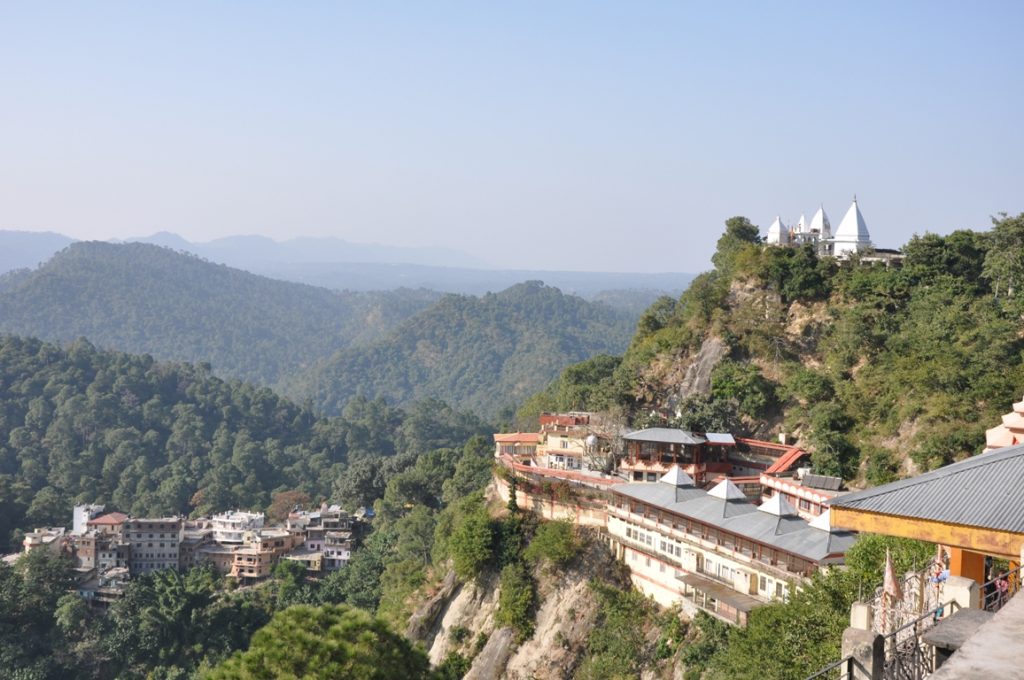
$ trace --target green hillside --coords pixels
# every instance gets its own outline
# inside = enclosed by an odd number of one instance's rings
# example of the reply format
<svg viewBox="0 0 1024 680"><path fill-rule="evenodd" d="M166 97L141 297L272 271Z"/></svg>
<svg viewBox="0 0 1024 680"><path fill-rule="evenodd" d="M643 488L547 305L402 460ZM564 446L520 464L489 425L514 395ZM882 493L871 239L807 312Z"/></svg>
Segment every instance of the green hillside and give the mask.
<svg viewBox="0 0 1024 680"><path fill-rule="evenodd" d="M382 494L385 479L412 463L419 453L447 446L460 446L468 437L488 431L479 421L436 402L414 404L406 412L362 399L352 400L339 418L323 419L261 387L217 379L202 365L156 363L151 357L99 351L82 340L65 349L33 339L0 336L0 554L15 543L6 541L15 529L66 524L74 503L97 502L140 516L267 507L274 491L299 489L313 499L330 498L351 506L369 503Z"/></svg>
<svg viewBox="0 0 1024 680"><path fill-rule="evenodd" d="M680 299L662 298L641 316L637 333L621 360L606 358L573 367L527 405L520 415L527 419L541 408L625 408L637 424L654 419L699 427L702 419L738 421L738 427L766 436L786 431L811 449L819 471L874 484L980 452L985 434L1024 392L1024 299L1019 292L1024 276L1024 216L1001 216L988 232L958 231L944 237L926 233L906 243L902 266L818 258L810 248L783 248L760 245L756 228L743 218L731 218L713 259L716 268L699 276ZM709 390L680 389L689 371L711 370ZM720 360L712 351L717 343L727 348Z"/></svg>
<svg viewBox="0 0 1024 680"><path fill-rule="evenodd" d="M161 360L209 362L219 375L273 384L294 371L351 344L376 339L437 299L437 293L406 290L383 293L338 292L265 278L148 244L74 243L35 271L15 273L0 283L0 332L39 337L51 341L68 342L83 336L98 346L136 353L148 353Z"/></svg>
<svg viewBox="0 0 1024 680"><path fill-rule="evenodd" d="M437 398L488 417L514 406L546 384L566 366L597 354L622 352L633 329L632 316L603 305L589 302L534 281L481 297L447 295L437 305L407 321L385 339L369 346L347 348L286 385L286 392L295 396L312 395L315 405L333 414L353 395L378 396L400 404L424 398Z"/></svg>

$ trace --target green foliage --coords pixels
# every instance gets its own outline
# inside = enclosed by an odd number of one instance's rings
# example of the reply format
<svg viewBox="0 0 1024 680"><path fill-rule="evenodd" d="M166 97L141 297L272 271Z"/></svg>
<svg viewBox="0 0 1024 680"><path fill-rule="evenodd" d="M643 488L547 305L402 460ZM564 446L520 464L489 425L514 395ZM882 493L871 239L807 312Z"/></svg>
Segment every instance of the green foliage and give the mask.
<svg viewBox="0 0 1024 680"><path fill-rule="evenodd" d="M461 654L454 652L450 652L442 661L434 671L434 677L438 680L461 680L469 671L472 665L471 660Z"/></svg>
<svg viewBox="0 0 1024 680"><path fill-rule="evenodd" d="M536 596L533 580L526 566L521 562L515 562L505 566L500 572L500 589L498 607L495 613L495 621L499 624L515 629L517 640L522 641L532 636L535 627L533 611L536 601Z"/></svg>
<svg viewBox="0 0 1024 680"><path fill-rule="evenodd" d="M73 583L72 565L67 558L49 554L44 551L35 551L21 557L12 567L0 562L0 669L0 673L9 673L9 677L55 677L59 675L59 664L50 652L48 641L57 631L75 625L79 611L69 611L68 602L62 598ZM59 618L54 615L59 603L63 604Z"/></svg>
<svg viewBox="0 0 1024 680"><path fill-rule="evenodd" d="M834 395L834 389L829 376L796 364L788 373L783 384L783 391L788 397L793 398L812 406L818 403L831 400Z"/></svg>
<svg viewBox="0 0 1024 680"><path fill-rule="evenodd" d="M255 680L287 677L302 678L351 678L361 680L392 680L396 678L430 678L429 663L425 654L387 626L385 622L362 611L341 605L325 605L320 607L296 606L280 612L263 628L254 635L248 650L236 654L204 676L212 680Z"/></svg>
<svg viewBox="0 0 1024 680"><path fill-rule="evenodd" d="M703 611L698 611L689 628L686 643L683 647L680 659L686 667L686 679L698 680L708 668L714 656L728 644L730 626Z"/></svg>
<svg viewBox="0 0 1024 680"><path fill-rule="evenodd" d="M935 557L936 549L935 544L909 539L871 534L861 534L846 555L845 562L853 578L867 592L882 583L884 570L886 551L888 550L892 558L896 575L901 575L907 571L923 569L928 562Z"/></svg>
<svg viewBox="0 0 1024 680"><path fill-rule="evenodd" d="M760 369L755 365L726 359L720 362L711 373L711 396L717 400L734 400L739 404L740 412L752 418L762 417L775 400L775 386L763 376Z"/></svg>
<svg viewBox="0 0 1024 680"><path fill-rule="evenodd" d="M194 256L142 243L119 244L84 242L72 244L34 272L0 291L0 330L60 342L86 337L98 345L128 352L149 354L166 361L210 362L221 375L269 384L346 346L380 338L407 319L437 301L438 294L425 291L341 292L270 279L202 260Z"/></svg>
<svg viewBox="0 0 1024 680"><path fill-rule="evenodd" d="M716 244L716 252L712 257L712 261L719 272L731 272L737 260L744 251L761 242L758 226L753 225L746 217L736 216L725 221L726 229Z"/></svg>
<svg viewBox="0 0 1024 680"><path fill-rule="evenodd" d="M697 394L688 397L679 403L678 408L679 415L670 421L671 426L691 431L702 432L738 432L742 430L739 414L736 403L732 400L717 400L708 395Z"/></svg>
<svg viewBox="0 0 1024 680"><path fill-rule="evenodd" d="M586 653L576 677L582 680L609 680L638 676L646 663L654 657L654 649L644 633L655 605L635 590L622 590L614 586L592 580L589 585L597 597L600 607L597 621L587 634Z"/></svg>
<svg viewBox="0 0 1024 680"><path fill-rule="evenodd" d="M544 561L555 567L563 567L577 555L580 549L580 545L575 536L574 526L569 521L551 521L541 523L537 528L530 543L522 554L527 561L535 563Z"/></svg>
<svg viewBox="0 0 1024 680"><path fill-rule="evenodd" d="M805 301L823 299L829 294L831 277L835 266L831 260L818 258L812 245L808 244L797 248L767 248L762 251L754 266L754 274L779 294L786 303L796 300Z"/></svg>
<svg viewBox="0 0 1024 680"><path fill-rule="evenodd" d="M337 413L354 394L382 396L394 403L403 404L440 395L453 405L489 417L539 391L567 366L600 354L621 352L628 342L633 320L628 314L572 296L537 282L527 282L481 298L451 295L399 327L385 339L369 345L344 349L287 383L288 394L311 395L314 403L326 413Z"/></svg>
<svg viewBox="0 0 1024 680"><path fill-rule="evenodd" d="M710 660L706 677L716 680L752 680L762 678L772 678L780 680L802 680L827 664L839 658L841 634L849 622L849 608L857 595L853 580L845 573L837 570L824 575L816 574L808 585L792 593L788 602L760 606L749 614L747 626L732 628L729 632L727 645L719 647ZM719 644L721 637L709 627L708 645ZM705 663L707 649L700 650L697 663Z"/></svg>
<svg viewBox="0 0 1024 680"><path fill-rule="evenodd" d="M989 235L988 249L985 255L982 273L983 277L989 281L996 296L1005 300L1008 308L1019 311L1021 307L1018 300L1021 286L1024 285L1024 213L1012 218L1004 213L997 219L993 217L993 228Z"/></svg>
<svg viewBox="0 0 1024 680"><path fill-rule="evenodd" d="M11 531L28 526L63 525L74 502L99 502L137 516L218 512L231 507L267 508L276 492L288 490L290 497L337 498L350 506L365 505L382 496L387 479L415 463L417 455L434 448L461 446L470 436L487 431L481 422L435 402L412 406L407 413L377 401L355 398L341 416L324 420L263 388L217 379L203 366L160 364L149 357L99 351L83 340L63 349L36 340L2 337L0 345L0 451L0 551L9 552ZM445 479L454 469L454 461L423 481L422 497L437 505ZM427 475L439 454L413 470Z"/></svg>
<svg viewBox="0 0 1024 680"><path fill-rule="evenodd" d="M457 520L452 531L448 547L456 575L465 580L470 580L477 577L491 558L494 536L490 518L482 499L477 502L476 507L466 510Z"/></svg>
<svg viewBox="0 0 1024 680"><path fill-rule="evenodd" d="M563 412L577 410L600 411L612 407L620 397L615 380L616 371L621 363L621 358L602 354L573 365L565 369L560 376L545 389L526 400L517 413L516 420L525 427L534 427L540 412Z"/></svg>

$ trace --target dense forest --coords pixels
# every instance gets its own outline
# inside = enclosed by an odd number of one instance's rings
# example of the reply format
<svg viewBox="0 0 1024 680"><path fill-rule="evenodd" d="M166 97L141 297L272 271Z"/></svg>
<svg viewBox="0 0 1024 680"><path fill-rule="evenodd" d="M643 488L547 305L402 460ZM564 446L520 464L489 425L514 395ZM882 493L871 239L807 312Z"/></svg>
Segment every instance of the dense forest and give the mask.
<svg viewBox="0 0 1024 680"><path fill-rule="evenodd" d="M323 419L261 387L218 379L203 365L160 363L149 357L97 350L84 340L63 348L36 340L5 336L0 343L0 552L16 544L16 532L32 526L65 525L74 503L97 502L137 515L223 511L230 508L266 508L277 491L298 490L314 500L329 499L351 508L370 503L383 494L385 479L411 465L422 452L461 444L489 430L475 417L457 412L437 401L422 401L400 411L379 400L352 399L335 418Z"/></svg>
<svg viewBox="0 0 1024 680"><path fill-rule="evenodd" d="M818 258L811 248L766 247L759 243L758 230L742 217L729 220L714 257L715 269L699 276L680 299L662 298L644 313L628 351L621 357L597 357L572 367L520 411L524 423L543 408L621 409L643 422L668 422L699 427L703 420L734 422L738 428L767 435L784 430L812 450L819 471L874 485L977 453L984 447L984 430L997 424L1024 390L1021 282L1024 272L1019 256L1024 248L1024 216L999 216L988 232L958 231L946 236L925 233L905 244L902 266ZM707 359L715 342L727 349L712 365L708 390L683 392L678 388L687 369Z"/></svg>
<svg viewBox="0 0 1024 680"><path fill-rule="evenodd" d="M218 375L273 385L286 375L352 344L375 340L436 301L440 295L429 291L404 289L390 292L340 292L269 279L152 245L81 242L70 245L36 270L12 272L0 278L0 331L68 343L82 336L100 347L150 355L162 360L210 363Z"/></svg>
<svg viewBox="0 0 1024 680"><path fill-rule="evenodd" d="M633 329L633 316L600 304L590 303L538 282L527 282L498 293L478 297L446 295L437 305L402 324L388 338L371 345L346 349L285 384L285 393L299 399L311 394L314 405L328 413L336 413L354 395L361 394L401 404L424 398L442 398L455 407L470 410L488 418L512 411L522 400L543 387L566 366L597 354L624 350Z"/></svg>

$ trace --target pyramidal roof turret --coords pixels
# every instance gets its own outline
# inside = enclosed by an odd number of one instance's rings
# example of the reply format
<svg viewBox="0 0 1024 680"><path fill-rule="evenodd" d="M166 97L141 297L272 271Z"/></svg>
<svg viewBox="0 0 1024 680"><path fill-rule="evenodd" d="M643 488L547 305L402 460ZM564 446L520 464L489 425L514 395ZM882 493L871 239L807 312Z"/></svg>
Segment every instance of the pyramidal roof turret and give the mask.
<svg viewBox="0 0 1024 680"><path fill-rule="evenodd" d="M807 233L809 228L804 214L801 213L800 217L796 224L794 231L797 233Z"/></svg>
<svg viewBox="0 0 1024 680"><path fill-rule="evenodd" d="M839 225L835 233L835 239L839 241L870 244L870 235L862 214L859 209L856 197L855 195L852 203Z"/></svg>
<svg viewBox="0 0 1024 680"><path fill-rule="evenodd" d="M823 240L831 237L831 227L829 219L823 208L823 205L819 205L819 209L815 213L812 218L809 227L809 232L817 232Z"/></svg>
<svg viewBox="0 0 1024 680"><path fill-rule="evenodd" d="M788 243L789 237L789 232L778 215L768 229L767 238L767 243L772 244L783 244Z"/></svg>
<svg viewBox="0 0 1024 680"><path fill-rule="evenodd" d="M661 477L660 481L677 487L684 486L694 486L694 480L688 475L677 465L673 465L670 470Z"/></svg>
<svg viewBox="0 0 1024 680"><path fill-rule="evenodd" d="M733 482L728 479L724 479L709 491L707 495L725 500L746 500L745 494Z"/></svg>
<svg viewBox="0 0 1024 680"><path fill-rule="evenodd" d="M781 494L777 494L757 507L759 511L774 515L781 517L792 516L799 516L797 511Z"/></svg>

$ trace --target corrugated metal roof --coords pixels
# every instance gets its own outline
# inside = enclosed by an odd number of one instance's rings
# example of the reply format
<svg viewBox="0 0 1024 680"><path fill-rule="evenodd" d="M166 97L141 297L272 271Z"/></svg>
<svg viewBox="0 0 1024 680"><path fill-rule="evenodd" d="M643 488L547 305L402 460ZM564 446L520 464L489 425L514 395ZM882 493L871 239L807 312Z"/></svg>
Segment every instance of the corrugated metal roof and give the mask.
<svg viewBox="0 0 1024 680"><path fill-rule="evenodd" d="M1021 493L1024 488L1024 445L1017 445L982 454L911 478L843 496L832 501L830 506L1020 533L1024 533L1024 500Z"/></svg>
<svg viewBox="0 0 1024 680"><path fill-rule="evenodd" d="M688 431L672 428L648 428L642 430L631 432L623 436L624 440L650 442L671 443L689 445L695 445L704 443L708 440L700 436Z"/></svg>
<svg viewBox="0 0 1024 680"><path fill-rule="evenodd" d="M805 474L802 482L804 486L819 489L831 491L838 491L842 484L842 478L815 474Z"/></svg>
<svg viewBox="0 0 1024 680"><path fill-rule="evenodd" d="M812 526L799 517L782 517L758 511L756 506L745 500L726 500L715 497L700 489L685 486L675 487L664 482L620 484L610 487L612 491L631 497L641 502L724 530L736 535L818 562L835 560L825 560L830 555L842 555L853 543L855 536L852 532L840 531L829 532Z"/></svg>

